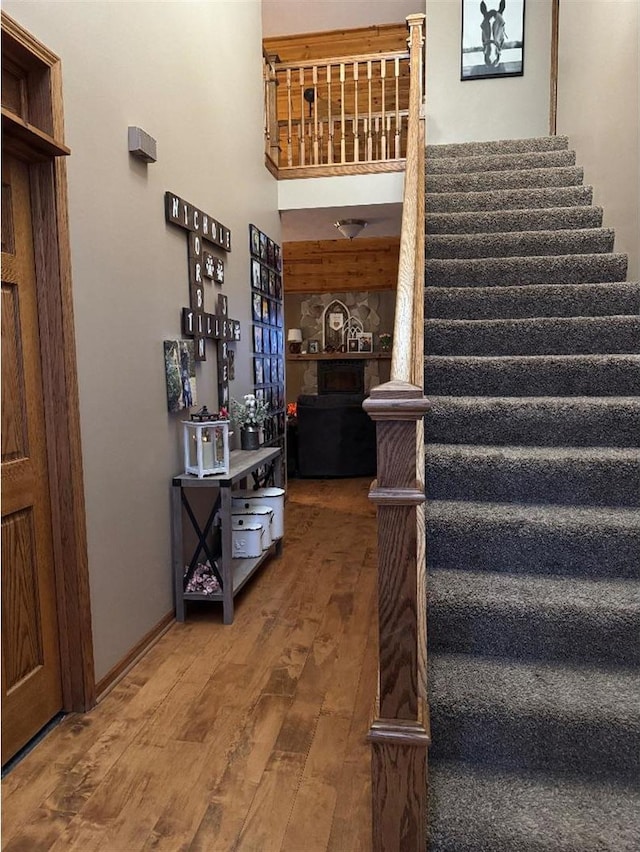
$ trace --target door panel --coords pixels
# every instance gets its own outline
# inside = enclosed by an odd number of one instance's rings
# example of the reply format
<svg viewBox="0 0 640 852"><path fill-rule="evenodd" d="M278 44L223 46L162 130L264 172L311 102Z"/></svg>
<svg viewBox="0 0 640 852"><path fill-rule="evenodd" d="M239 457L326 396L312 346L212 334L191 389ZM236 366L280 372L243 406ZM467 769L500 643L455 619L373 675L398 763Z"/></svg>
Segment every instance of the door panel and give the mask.
<svg viewBox="0 0 640 852"><path fill-rule="evenodd" d="M62 697L55 580L51 534L51 517L39 343L38 317L28 167L17 159L5 154L2 163L2 424L1 452L2 520L2 763L6 762L62 708Z"/></svg>

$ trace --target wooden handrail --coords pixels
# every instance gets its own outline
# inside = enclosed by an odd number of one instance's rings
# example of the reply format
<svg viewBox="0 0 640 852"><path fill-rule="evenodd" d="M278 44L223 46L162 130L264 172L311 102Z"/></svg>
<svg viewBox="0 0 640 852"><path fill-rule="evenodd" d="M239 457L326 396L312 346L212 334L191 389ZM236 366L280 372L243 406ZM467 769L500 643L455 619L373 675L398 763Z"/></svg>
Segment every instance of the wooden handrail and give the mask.
<svg viewBox="0 0 640 852"><path fill-rule="evenodd" d="M311 60L300 60L284 62L277 62L277 71L289 69L296 70L303 68L307 69L325 67L328 65L352 65L355 63L362 63L370 61L378 61L384 59L392 60L397 59L409 59L410 55L409 51L389 51L385 52L334 57Z"/></svg>
<svg viewBox="0 0 640 852"><path fill-rule="evenodd" d="M372 748L372 845L374 852L417 852L426 848L427 750L430 740L426 684L426 601L424 449L423 416L430 404L423 394L424 346L423 299L424 295L425 135L423 110L423 14L408 16L411 70L405 180L393 348L390 381L372 390L363 407L377 423L377 477L368 495L378 508L378 589L379 675L375 717L368 735Z"/></svg>

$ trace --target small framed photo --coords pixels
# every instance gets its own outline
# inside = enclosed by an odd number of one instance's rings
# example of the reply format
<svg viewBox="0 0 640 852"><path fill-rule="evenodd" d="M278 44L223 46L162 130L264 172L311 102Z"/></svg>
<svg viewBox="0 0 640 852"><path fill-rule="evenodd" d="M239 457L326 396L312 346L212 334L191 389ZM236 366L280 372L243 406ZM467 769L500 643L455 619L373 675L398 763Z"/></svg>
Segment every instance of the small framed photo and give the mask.
<svg viewBox="0 0 640 852"><path fill-rule="evenodd" d="M257 259L253 258L251 261L252 276L251 279L253 289L260 291L261 289L261 277L260 264Z"/></svg>
<svg viewBox="0 0 640 852"><path fill-rule="evenodd" d="M269 329L263 327L262 331L263 345L263 353L267 354L271 353L270 338Z"/></svg>
<svg viewBox="0 0 640 852"><path fill-rule="evenodd" d="M252 256L257 258L260 257L260 233L256 226L252 224L249 225L250 245L250 252Z"/></svg>
<svg viewBox="0 0 640 852"><path fill-rule="evenodd" d="M269 300L263 297L262 300L262 320L265 324L269 324Z"/></svg>
<svg viewBox="0 0 640 852"><path fill-rule="evenodd" d="M358 352L373 352L373 336L372 332L361 332L357 334L358 346Z"/></svg>
<svg viewBox="0 0 640 852"><path fill-rule="evenodd" d="M269 273L269 296L276 296L276 277L275 272L271 270Z"/></svg>
<svg viewBox="0 0 640 852"><path fill-rule="evenodd" d="M275 266L279 274L281 272L282 264L281 248L278 244L274 244L274 254Z"/></svg>
<svg viewBox="0 0 640 852"><path fill-rule="evenodd" d="M277 320L277 306L275 301L269 300L269 323L275 327Z"/></svg>
<svg viewBox="0 0 640 852"><path fill-rule="evenodd" d="M267 238L267 262L272 268L275 264L275 245L273 241L269 238Z"/></svg>
<svg viewBox="0 0 640 852"><path fill-rule="evenodd" d="M461 69L461 81L523 75L525 0L467 0L462 0Z"/></svg>
<svg viewBox="0 0 640 852"><path fill-rule="evenodd" d="M319 354L319 340L309 340L308 345L308 354Z"/></svg>
<svg viewBox="0 0 640 852"><path fill-rule="evenodd" d="M222 285L224 282L224 261L220 258L214 257L213 260L214 267L213 272L213 279L216 284Z"/></svg>
<svg viewBox="0 0 640 852"><path fill-rule="evenodd" d="M266 266L261 265L261 289L264 293L268 293L269 275L268 270Z"/></svg>
<svg viewBox="0 0 640 852"><path fill-rule="evenodd" d="M347 339L347 351L351 353L355 353L359 352L359 340L355 337L351 337Z"/></svg>
<svg viewBox="0 0 640 852"><path fill-rule="evenodd" d="M276 307L276 323L277 327L282 328L283 326L283 313L282 304L278 303Z"/></svg>
<svg viewBox="0 0 640 852"><path fill-rule="evenodd" d="M259 293L252 293L252 317L254 322L258 322L261 321L262 313L262 299Z"/></svg>
<svg viewBox="0 0 640 852"><path fill-rule="evenodd" d="M267 247L268 239L267 235L262 232L259 232L260 246L260 259L266 262L267 260Z"/></svg>
<svg viewBox="0 0 640 852"><path fill-rule="evenodd" d="M275 295L277 299L282 299L282 280L280 275L276 275L275 282Z"/></svg>
<svg viewBox="0 0 640 852"><path fill-rule="evenodd" d="M264 382L263 364L262 359L258 358L254 358L254 384L263 384Z"/></svg>
<svg viewBox="0 0 640 852"><path fill-rule="evenodd" d="M262 345L262 327L255 325L253 326L254 348L254 353L262 353L263 350Z"/></svg>

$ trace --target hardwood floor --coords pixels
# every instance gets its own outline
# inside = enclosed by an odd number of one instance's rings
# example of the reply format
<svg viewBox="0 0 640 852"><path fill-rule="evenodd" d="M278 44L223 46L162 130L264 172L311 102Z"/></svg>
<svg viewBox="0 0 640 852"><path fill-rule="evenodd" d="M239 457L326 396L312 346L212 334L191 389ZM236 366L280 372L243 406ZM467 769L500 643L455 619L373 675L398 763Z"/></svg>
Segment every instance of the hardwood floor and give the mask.
<svg viewBox="0 0 640 852"><path fill-rule="evenodd" d="M290 480L283 558L270 560L238 599L234 625L223 626L220 605L212 604L189 608L185 624L175 624L121 682L89 714L66 717L2 782L2 847L6 852L89 851L242 852L365 852L371 848L370 759L366 739L375 692L377 660L375 613L375 511L367 499L368 479L345 480Z"/></svg>

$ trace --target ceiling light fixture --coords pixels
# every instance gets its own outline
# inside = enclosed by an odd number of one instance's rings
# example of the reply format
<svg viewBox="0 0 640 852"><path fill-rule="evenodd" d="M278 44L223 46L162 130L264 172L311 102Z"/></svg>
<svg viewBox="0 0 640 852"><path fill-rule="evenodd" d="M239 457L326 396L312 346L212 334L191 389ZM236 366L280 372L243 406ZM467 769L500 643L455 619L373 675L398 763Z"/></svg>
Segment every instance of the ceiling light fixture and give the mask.
<svg viewBox="0 0 640 852"><path fill-rule="evenodd" d="M344 220L339 220L334 223L339 232L344 236L351 240L353 240L368 224L365 220L355 219L348 219Z"/></svg>

